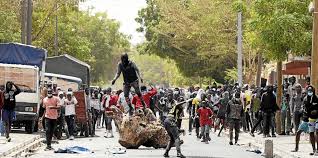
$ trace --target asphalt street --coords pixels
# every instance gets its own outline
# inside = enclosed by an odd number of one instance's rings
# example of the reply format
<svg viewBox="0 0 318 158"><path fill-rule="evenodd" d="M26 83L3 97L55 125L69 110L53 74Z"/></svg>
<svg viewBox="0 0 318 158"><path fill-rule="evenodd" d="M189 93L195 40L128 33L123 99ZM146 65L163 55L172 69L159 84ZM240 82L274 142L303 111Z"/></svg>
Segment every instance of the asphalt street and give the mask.
<svg viewBox="0 0 318 158"><path fill-rule="evenodd" d="M115 138L104 138L105 129L98 129L97 132L98 137L81 138L77 138L74 140L62 140L57 144L52 145L55 149L68 147L75 146L79 146L87 148L93 151L93 153L87 154L59 154L52 151L44 151L45 146L44 145L37 149L30 157L35 158L59 158L63 157L74 158L86 158L90 157L99 158L163 158L164 149L156 149L144 147L140 147L139 149L127 149L127 152L124 154L113 154L110 152L114 148L121 147L118 141L118 135L115 135ZM187 134L181 138L185 141L181 148L184 155L190 158L232 158L236 157L253 158L261 158L262 156L258 154L251 152L245 151L249 149L246 144L242 144L238 146L235 145L231 146L228 144L228 137L224 136L222 137L218 137L212 133L211 136L212 140L209 144L205 144L195 138L196 136ZM170 153L170 157L175 158L176 156L176 151L174 147Z"/></svg>

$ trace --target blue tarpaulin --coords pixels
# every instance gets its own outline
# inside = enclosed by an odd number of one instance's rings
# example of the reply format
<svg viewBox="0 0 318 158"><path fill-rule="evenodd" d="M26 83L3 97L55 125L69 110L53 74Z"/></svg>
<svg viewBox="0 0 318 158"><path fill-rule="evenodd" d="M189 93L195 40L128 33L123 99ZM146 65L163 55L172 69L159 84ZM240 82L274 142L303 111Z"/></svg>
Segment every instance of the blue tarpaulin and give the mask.
<svg viewBox="0 0 318 158"><path fill-rule="evenodd" d="M63 149L59 148L59 149L53 152L58 153L64 153L79 154L91 153L93 152L88 149L83 147L78 146L74 146L72 147L68 147Z"/></svg>
<svg viewBox="0 0 318 158"><path fill-rule="evenodd" d="M45 60L47 51L44 49L37 48L33 46L26 45L15 43L0 43L0 63L11 64L16 64L27 65L36 66L40 68L41 70L42 66L42 62Z"/></svg>

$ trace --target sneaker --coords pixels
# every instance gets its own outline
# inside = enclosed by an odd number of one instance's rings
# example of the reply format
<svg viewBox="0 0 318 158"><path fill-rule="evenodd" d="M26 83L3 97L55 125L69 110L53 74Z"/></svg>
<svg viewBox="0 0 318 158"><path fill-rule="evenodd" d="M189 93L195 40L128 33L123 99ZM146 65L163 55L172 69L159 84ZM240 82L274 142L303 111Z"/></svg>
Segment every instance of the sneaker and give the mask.
<svg viewBox="0 0 318 158"><path fill-rule="evenodd" d="M193 133L189 132L189 136L190 135Z"/></svg>
<svg viewBox="0 0 318 158"><path fill-rule="evenodd" d="M273 133L271 137L276 137L275 133L274 135Z"/></svg>
<svg viewBox="0 0 318 158"><path fill-rule="evenodd" d="M298 152L298 149L296 147L295 149L290 152Z"/></svg>
<svg viewBox="0 0 318 158"><path fill-rule="evenodd" d="M50 146L47 146L45 149L45 151L55 150Z"/></svg>
<svg viewBox="0 0 318 158"><path fill-rule="evenodd" d="M69 140L70 138L70 140L74 140L74 136L70 136Z"/></svg>
<svg viewBox="0 0 318 158"><path fill-rule="evenodd" d="M166 158L169 158L169 154L166 152L166 154L165 152L163 156Z"/></svg>
<svg viewBox="0 0 318 158"><path fill-rule="evenodd" d="M178 152L177 157L182 158L186 158L183 154L179 153Z"/></svg>
<svg viewBox="0 0 318 158"><path fill-rule="evenodd" d="M229 142L229 145L233 145L233 142Z"/></svg>
<svg viewBox="0 0 318 158"><path fill-rule="evenodd" d="M112 135L108 138L114 138L114 136Z"/></svg>
<svg viewBox="0 0 318 158"><path fill-rule="evenodd" d="M11 142L11 138L9 137L7 138L6 139L7 142Z"/></svg>
<svg viewBox="0 0 318 158"><path fill-rule="evenodd" d="M286 135L286 133L284 132L281 133L277 135Z"/></svg>
<svg viewBox="0 0 318 158"><path fill-rule="evenodd" d="M255 137L254 133L250 133L252 132L248 133L253 137Z"/></svg>

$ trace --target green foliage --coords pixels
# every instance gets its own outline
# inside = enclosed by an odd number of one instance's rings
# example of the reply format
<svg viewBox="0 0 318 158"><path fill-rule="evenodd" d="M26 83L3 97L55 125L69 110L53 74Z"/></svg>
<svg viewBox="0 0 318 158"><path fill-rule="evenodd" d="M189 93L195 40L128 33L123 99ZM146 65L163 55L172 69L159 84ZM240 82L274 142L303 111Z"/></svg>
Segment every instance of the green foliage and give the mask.
<svg viewBox="0 0 318 158"><path fill-rule="evenodd" d="M151 55L134 53L131 56L131 58L137 65L141 72L141 74L145 82L145 84L152 84L168 86L186 86L197 83L193 78L189 78L185 77L181 74L174 61L172 60L163 59L155 55Z"/></svg>
<svg viewBox="0 0 318 158"><path fill-rule="evenodd" d="M147 41L137 49L144 54L155 54L161 57L174 60L182 75L189 77L203 77L212 78L222 82L225 70L234 66L235 56L235 50L236 28L235 24L236 20L236 14L231 7L233 1L209 0L167 1L165 0L147 0L147 7L139 11L139 17L135 20L141 24L141 28L136 30L145 32Z"/></svg>
<svg viewBox="0 0 318 158"><path fill-rule="evenodd" d="M0 3L0 42L4 43L7 42L18 42L20 39L20 28L19 17L20 19L18 12L19 14L19 8L16 6L19 6L19 1L11 0L1 0Z"/></svg>
<svg viewBox="0 0 318 158"><path fill-rule="evenodd" d="M253 31L257 34L260 39L260 45L264 48L266 52L265 56L269 59L274 60L282 60L286 59L288 53L290 52L295 55L305 55L310 53L311 45L311 39L312 19L311 15L307 12L307 7L311 0L306 0L302 1L296 0L255 0L253 3L253 12L256 14L253 14L250 20L250 24L251 31Z"/></svg>
<svg viewBox="0 0 318 158"><path fill-rule="evenodd" d="M79 10L79 0L33 0L33 8L32 25L33 23L32 36L33 40L32 45L43 48L48 50L49 56L65 54L66 53L90 64L92 69L91 79L93 83L103 83L100 81L108 81L113 77L117 62L114 58L118 58L121 53L130 49L128 37L119 32L120 24L114 20L109 18L106 13L97 13L93 15L86 11ZM20 42L21 32L20 13L21 6L18 0L1 0L0 5L0 20L5 22L0 23L0 42ZM57 30L58 34L58 51L56 52L54 48L55 28L55 21L56 15L58 18L58 26Z"/></svg>
<svg viewBox="0 0 318 158"><path fill-rule="evenodd" d="M229 83L235 83L238 79L238 77L237 72L238 72L237 68L231 68L233 69L228 69L225 71L226 75L225 76L225 80L229 81Z"/></svg>

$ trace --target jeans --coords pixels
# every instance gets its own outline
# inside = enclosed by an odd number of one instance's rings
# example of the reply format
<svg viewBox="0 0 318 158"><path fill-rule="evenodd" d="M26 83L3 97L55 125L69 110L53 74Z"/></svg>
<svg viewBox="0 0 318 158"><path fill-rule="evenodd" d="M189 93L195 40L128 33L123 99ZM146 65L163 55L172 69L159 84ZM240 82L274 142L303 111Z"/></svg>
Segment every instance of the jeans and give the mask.
<svg viewBox="0 0 318 158"><path fill-rule="evenodd" d="M295 111L294 114L293 118L294 122L294 127L296 133L298 129L301 121L302 114L303 113L299 111Z"/></svg>
<svg viewBox="0 0 318 158"><path fill-rule="evenodd" d="M274 124L274 113L270 112L264 112L263 120L264 122L264 135L269 135L270 128L272 128L272 134L276 133L275 132L273 129L274 127L273 122Z"/></svg>
<svg viewBox="0 0 318 158"><path fill-rule="evenodd" d="M46 135L46 142L48 147L52 146L51 145L53 134L56 127L57 120L55 119L53 119L45 118Z"/></svg>
<svg viewBox="0 0 318 158"><path fill-rule="evenodd" d="M112 118L108 116L107 115L106 113L106 119L105 117L106 123L106 130L112 130Z"/></svg>
<svg viewBox="0 0 318 158"><path fill-rule="evenodd" d="M235 130L235 143L237 143L239 137L240 129L240 120L238 119L231 119L230 117L229 122L230 142L233 142L233 130Z"/></svg>
<svg viewBox="0 0 318 158"><path fill-rule="evenodd" d="M129 94L131 87L133 87L135 91L135 92L141 101L143 106L144 106L145 109L146 107L146 105L142 96L139 85L139 81L138 80L131 83L124 83L124 94L126 102L127 104L128 102L129 110L129 114L132 115L132 112L133 108L131 104L130 97L129 99Z"/></svg>
<svg viewBox="0 0 318 158"><path fill-rule="evenodd" d="M254 133L257 127L260 125L260 128L258 128L262 131L263 130L262 126L263 116L263 112L259 111L257 113L257 120L253 126L251 130L251 133Z"/></svg>
<svg viewBox="0 0 318 158"><path fill-rule="evenodd" d="M290 132L291 126L290 111L288 110L282 110L281 113L281 129L283 133L286 132Z"/></svg>
<svg viewBox="0 0 318 158"><path fill-rule="evenodd" d="M177 149L177 153L181 153L180 142L179 134L179 130L177 126L176 125L176 120L170 118L166 118L164 122L164 126L170 138L170 140L166 148L166 153L168 153L173 145L175 145L176 149Z"/></svg>
<svg viewBox="0 0 318 158"><path fill-rule="evenodd" d="M11 127L14 116L14 112L13 110L9 110L3 109L2 112L2 120L4 124L5 130L5 134L6 138L10 138L9 137L11 131Z"/></svg>
<svg viewBox="0 0 318 158"><path fill-rule="evenodd" d="M74 136L75 122L75 116L73 115L68 115L70 116L65 116L66 121L68 129L68 131L70 136Z"/></svg>
<svg viewBox="0 0 318 158"><path fill-rule="evenodd" d="M196 117L194 121L195 130L197 138L198 137L199 137L200 124L199 117Z"/></svg>
<svg viewBox="0 0 318 158"><path fill-rule="evenodd" d="M189 115L189 131L191 134L193 127L193 119L191 115Z"/></svg>
<svg viewBox="0 0 318 158"><path fill-rule="evenodd" d="M210 130L210 126L208 125L205 125L201 126L201 134L199 135L203 136L204 139L206 135L209 134Z"/></svg>

